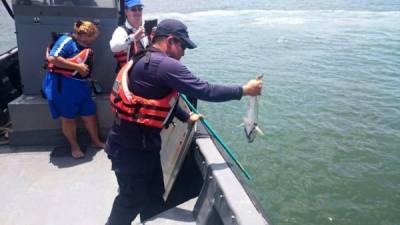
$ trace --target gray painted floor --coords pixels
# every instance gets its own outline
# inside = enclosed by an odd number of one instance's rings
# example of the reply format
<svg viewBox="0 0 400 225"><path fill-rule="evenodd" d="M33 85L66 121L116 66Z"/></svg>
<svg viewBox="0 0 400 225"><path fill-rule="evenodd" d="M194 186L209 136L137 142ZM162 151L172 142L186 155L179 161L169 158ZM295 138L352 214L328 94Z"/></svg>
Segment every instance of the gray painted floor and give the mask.
<svg viewBox="0 0 400 225"><path fill-rule="evenodd" d="M12 148L3 145L0 149L0 225L101 225L105 224L111 208L113 200L117 192L116 180L113 173L110 169L111 165L103 150L98 151L88 148L85 159L75 160L68 156L68 151L58 152L56 157L50 157L52 148L48 147ZM183 225L196 224L191 213L197 198L195 198L163 213L144 224L149 225L161 224L166 225ZM139 217L131 224L139 224Z"/></svg>
<svg viewBox="0 0 400 225"><path fill-rule="evenodd" d="M89 148L85 159L76 160L69 157L50 157L51 148L40 147L11 149L3 146L0 150L0 225L90 225L105 224L111 208L113 200L117 192L116 180L113 173L110 169L111 165L103 150L99 151Z"/></svg>
<svg viewBox="0 0 400 225"><path fill-rule="evenodd" d="M196 197L178 206L161 213L155 217L150 220L142 224L147 225L194 225L197 223L196 222L193 217L193 211L195 204L197 200L197 197Z"/></svg>

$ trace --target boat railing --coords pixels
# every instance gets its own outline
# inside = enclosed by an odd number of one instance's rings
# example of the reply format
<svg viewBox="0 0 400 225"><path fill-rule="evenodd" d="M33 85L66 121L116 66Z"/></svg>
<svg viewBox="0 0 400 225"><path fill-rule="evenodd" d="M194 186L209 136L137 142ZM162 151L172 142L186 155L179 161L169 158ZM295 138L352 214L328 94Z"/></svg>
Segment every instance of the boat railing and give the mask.
<svg viewBox="0 0 400 225"><path fill-rule="evenodd" d="M268 220L266 215L260 205L252 195L246 184L235 171L232 167L233 164L223 156L224 154L214 142L210 136L206 134L196 138L196 144L195 159L203 176L204 184L194 208L194 217L199 225L208 224L236 224L240 225L244 224L261 225L271 224Z"/></svg>

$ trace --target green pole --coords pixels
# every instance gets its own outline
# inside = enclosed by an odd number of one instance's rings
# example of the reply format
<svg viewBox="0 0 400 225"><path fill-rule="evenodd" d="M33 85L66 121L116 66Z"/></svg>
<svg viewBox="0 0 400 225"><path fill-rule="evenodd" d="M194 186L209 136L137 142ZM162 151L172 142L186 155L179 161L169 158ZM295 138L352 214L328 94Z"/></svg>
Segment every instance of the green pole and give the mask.
<svg viewBox="0 0 400 225"><path fill-rule="evenodd" d="M231 149L228 147L216 132L207 121L206 119L202 118L200 120L201 122L208 130L212 135L224 149L231 158L243 173L246 177L246 178L250 180L251 179L250 175L238 160ZM197 114L200 114L197 110L188 100L185 95L181 94L180 95L181 97L193 112Z"/></svg>

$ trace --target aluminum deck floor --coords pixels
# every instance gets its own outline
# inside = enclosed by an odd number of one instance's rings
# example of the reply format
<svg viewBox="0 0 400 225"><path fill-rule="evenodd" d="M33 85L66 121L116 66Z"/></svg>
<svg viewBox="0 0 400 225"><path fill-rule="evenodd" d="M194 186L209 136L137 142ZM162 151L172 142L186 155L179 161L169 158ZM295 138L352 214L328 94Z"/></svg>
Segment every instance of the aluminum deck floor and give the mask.
<svg viewBox="0 0 400 225"><path fill-rule="evenodd" d="M111 169L111 164L103 151L88 149L85 159L76 160L69 157L50 157L51 147L12 148L5 146L0 146L0 220L2 225L104 225L111 209L113 200L117 192L116 180ZM183 204L157 216L144 224L148 225L157 224L161 225L196 224L191 213L196 199L193 199ZM136 220L133 224L139 224Z"/></svg>

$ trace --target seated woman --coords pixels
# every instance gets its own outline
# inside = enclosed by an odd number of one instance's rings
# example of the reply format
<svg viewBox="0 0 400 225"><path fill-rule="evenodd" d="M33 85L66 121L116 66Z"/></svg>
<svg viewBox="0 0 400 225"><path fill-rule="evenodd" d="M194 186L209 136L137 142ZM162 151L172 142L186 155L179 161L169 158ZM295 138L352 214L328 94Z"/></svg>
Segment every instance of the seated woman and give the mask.
<svg viewBox="0 0 400 225"><path fill-rule="evenodd" d="M99 32L97 27L91 22L78 20L74 25L74 33L71 35L61 35L48 50L47 55L47 68L48 70L44 79L42 89L44 94L47 99L53 119L61 118L61 124L62 130L70 145L73 158L81 158L85 156L77 142L77 128L76 117L80 116L83 121L85 126L89 133L93 147L104 148L104 143L99 139L96 114L96 106L91 96L90 73L93 51L88 47L94 42L97 37Z"/></svg>

